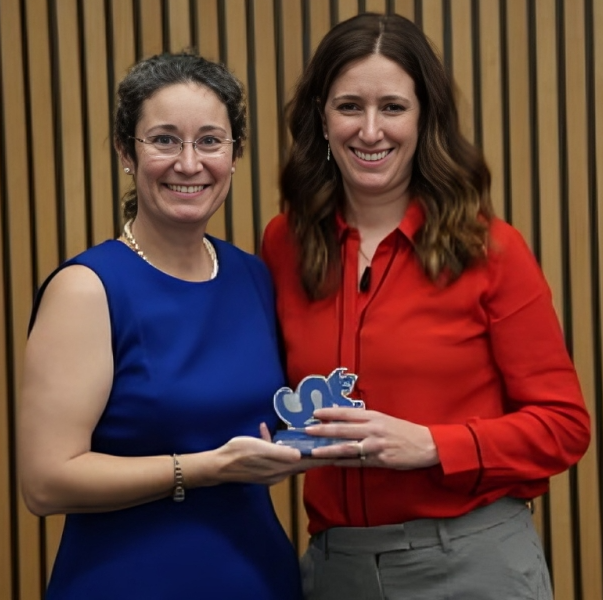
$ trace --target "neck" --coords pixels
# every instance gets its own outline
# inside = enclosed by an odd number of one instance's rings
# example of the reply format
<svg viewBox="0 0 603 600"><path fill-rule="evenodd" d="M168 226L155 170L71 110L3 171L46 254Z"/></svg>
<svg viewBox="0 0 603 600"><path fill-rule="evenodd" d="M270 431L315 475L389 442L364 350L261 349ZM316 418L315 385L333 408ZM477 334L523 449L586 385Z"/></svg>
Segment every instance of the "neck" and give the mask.
<svg viewBox="0 0 603 600"><path fill-rule="evenodd" d="M122 240L145 261L162 271L181 279L191 281L202 281L215 278L218 271L218 262L213 246L202 233L199 237L198 230L193 240L182 234L177 244L172 241L167 231L162 234L154 230L148 230L137 219L128 221L124 226Z"/></svg>
<svg viewBox="0 0 603 600"><path fill-rule="evenodd" d="M346 196L346 202L345 217L348 224L372 236L385 235L397 227L403 218L410 199L408 193L404 193L402 196L398 195L394 197L368 197Z"/></svg>

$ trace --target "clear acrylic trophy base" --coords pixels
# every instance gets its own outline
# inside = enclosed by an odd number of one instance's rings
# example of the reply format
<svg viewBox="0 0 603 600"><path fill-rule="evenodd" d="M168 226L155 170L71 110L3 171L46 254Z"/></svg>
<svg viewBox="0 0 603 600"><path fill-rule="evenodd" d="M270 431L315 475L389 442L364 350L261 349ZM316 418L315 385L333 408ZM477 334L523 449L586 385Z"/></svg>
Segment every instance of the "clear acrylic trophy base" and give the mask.
<svg viewBox="0 0 603 600"><path fill-rule="evenodd" d="M349 442L350 440L335 438L329 438L313 436L305 433L304 429L295 429L292 428L284 430L280 430L276 432L273 438L273 442L277 444L284 445L298 449L303 456L311 456L313 449L321 447Z"/></svg>

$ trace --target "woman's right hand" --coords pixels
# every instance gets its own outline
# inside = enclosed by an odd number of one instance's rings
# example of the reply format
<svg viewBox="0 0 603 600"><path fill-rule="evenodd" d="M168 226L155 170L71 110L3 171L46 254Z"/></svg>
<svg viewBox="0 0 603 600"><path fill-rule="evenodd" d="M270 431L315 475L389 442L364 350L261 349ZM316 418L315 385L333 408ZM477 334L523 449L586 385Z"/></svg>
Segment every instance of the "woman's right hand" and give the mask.
<svg viewBox="0 0 603 600"><path fill-rule="evenodd" d="M197 455L185 455L180 458L187 487L207 486L230 482L240 482L273 485L291 475L295 475L313 467L330 464L334 461L302 457L299 450L283 445L272 443L267 427L262 423L260 430L261 438L246 436L236 436L219 448ZM195 457L203 456L202 462Z"/></svg>

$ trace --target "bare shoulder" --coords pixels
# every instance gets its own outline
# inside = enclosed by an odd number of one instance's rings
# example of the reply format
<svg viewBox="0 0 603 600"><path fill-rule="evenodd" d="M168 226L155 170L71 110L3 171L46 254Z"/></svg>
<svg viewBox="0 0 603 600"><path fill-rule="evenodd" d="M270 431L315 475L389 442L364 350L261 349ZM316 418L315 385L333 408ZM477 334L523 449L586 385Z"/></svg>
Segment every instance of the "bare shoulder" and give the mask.
<svg viewBox="0 0 603 600"><path fill-rule="evenodd" d="M41 326L52 329L60 329L65 333L74 328L96 328L106 326L108 322L108 304L105 289L99 277L90 268L80 265L73 265L63 268L51 279L43 293L40 303L32 333Z"/></svg>
<svg viewBox="0 0 603 600"><path fill-rule="evenodd" d="M57 295L70 295L83 296L89 299L99 295L103 297L105 296L104 288L100 279L96 273L86 266L80 265L71 265L58 271L49 283L45 294Z"/></svg>
<svg viewBox="0 0 603 600"><path fill-rule="evenodd" d="M38 406L40 402L46 402L55 407L68 405L70 411L83 397L94 398L95 415L104 406L111 383L112 365L111 328L108 304L103 285L97 275L87 267L72 265L60 270L49 282L43 294L26 347L23 383L23 395L25 406Z"/></svg>

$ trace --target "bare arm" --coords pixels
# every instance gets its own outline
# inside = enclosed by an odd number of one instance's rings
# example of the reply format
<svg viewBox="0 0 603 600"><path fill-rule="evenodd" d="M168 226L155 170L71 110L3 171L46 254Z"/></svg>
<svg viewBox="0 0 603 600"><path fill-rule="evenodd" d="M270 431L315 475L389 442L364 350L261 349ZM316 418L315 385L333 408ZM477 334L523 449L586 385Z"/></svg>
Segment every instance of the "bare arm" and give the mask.
<svg viewBox="0 0 603 600"><path fill-rule="evenodd" d="M173 461L170 456L120 457L90 451L92 433L107 403L113 380L113 362L108 305L103 286L97 276L85 266L70 266L59 272L49 284L45 292L26 349L18 428L18 448L23 496L30 511L40 515L71 512L99 512L129 507L171 495L174 485ZM269 443L265 427L261 434L265 439L239 437L212 451L185 455L180 458L187 487L214 485L228 481L241 481L271 484L307 467L310 461L302 461L298 451Z"/></svg>

